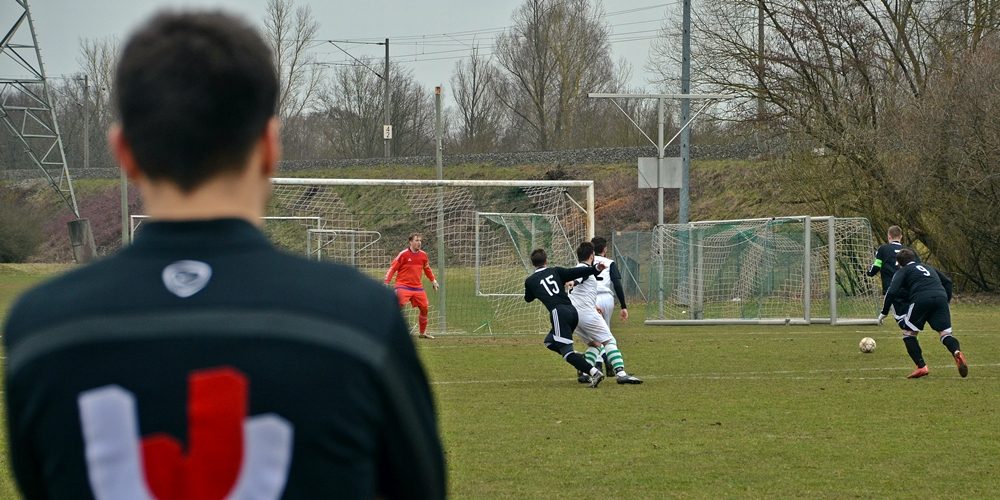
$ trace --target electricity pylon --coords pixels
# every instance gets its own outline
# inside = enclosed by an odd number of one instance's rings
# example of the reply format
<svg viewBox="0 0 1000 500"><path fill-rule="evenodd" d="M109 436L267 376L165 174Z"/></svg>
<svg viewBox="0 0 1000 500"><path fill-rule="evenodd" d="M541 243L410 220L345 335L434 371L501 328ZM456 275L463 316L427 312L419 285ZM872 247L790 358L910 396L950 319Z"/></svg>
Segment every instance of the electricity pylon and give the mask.
<svg viewBox="0 0 1000 500"><path fill-rule="evenodd" d="M88 221L81 219L79 210L47 81L34 25L27 0L12 0L17 7L13 14L12 25L0 41L0 121L19 141L28 157L40 170L77 219L70 222L70 232L75 258L79 261L86 261L93 257L93 238Z"/></svg>

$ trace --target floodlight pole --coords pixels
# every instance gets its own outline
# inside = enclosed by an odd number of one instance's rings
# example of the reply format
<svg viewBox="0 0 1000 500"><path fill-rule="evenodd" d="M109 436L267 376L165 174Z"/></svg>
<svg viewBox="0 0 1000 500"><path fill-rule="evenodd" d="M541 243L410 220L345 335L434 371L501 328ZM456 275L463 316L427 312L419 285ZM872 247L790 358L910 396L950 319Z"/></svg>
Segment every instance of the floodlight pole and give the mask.
<svg viewBox="0 0 1000 500"><path fill-rule="evenodd" d="M680 146L682 173L681 188L678 217L680 225L689 222L689 215L690 193L689 189L690 169L690 127L686 127L682 130ZM683 0L682 57L681 94L690 94L690 74L691 52L690 40L691 32L691 0ZM690 119L690 98L681 98L681 123L688 123Z"/></svg>
<svg viewBox="0 0 1000 500"><path fill-rule="evenodd" d="M437 187L437 233L438 273L439 291L438 289L440 328L441 333L446 333L446 303L445 260L444 201L444 187ZM442 120L442 86L435 87L435 125L436 147L436 171L438 180L443 180L442 137L443 133Z"/></svg>
<svg viewBox="0 0 1000 500"><path fill-rule="evenodd" d="M665 148L664 141L665 111L663 98L657 98L658 119L657 166L658 216L658 225L664 225L664 189L660 177L663 166L664 152Z"/></svg>
<svg viewBox="0 0 1000 500"><path fill-rule="evenodd" d="M390 125L390 109L389 70L389 38L385 38L384 44L385 50L383 80L384 100L383 121L385 125ZM390 138L384 138L384 158L391 158Z"/></svg>
<svg viewBox="0 0 1000 500"><path fill-rule="evenodd" d="M691 124L714 100L727 99L731 97L724 94L631 94L609 93L588 93L589 98L608 98L657 149L657 174L658 206L659 210L658 219L658 224L663 224L664 200L664 192L661 186L660 172L664 158L665 148L680 136L689 138L688 132ZM658 139L655 143L629 115L618 104L614 99L656 99L658 111ZM682 99L682 108L686 105L688 110L677 133L668 141L664 142L664 99ZM683 169L683 183L681 193L681 223L687 223L687 210L689 194L687 187L688 183L689 157ZM706 101L694 115L690 117L690 101L696 99ZM690 150L682 144L682 152Z"/></svg>

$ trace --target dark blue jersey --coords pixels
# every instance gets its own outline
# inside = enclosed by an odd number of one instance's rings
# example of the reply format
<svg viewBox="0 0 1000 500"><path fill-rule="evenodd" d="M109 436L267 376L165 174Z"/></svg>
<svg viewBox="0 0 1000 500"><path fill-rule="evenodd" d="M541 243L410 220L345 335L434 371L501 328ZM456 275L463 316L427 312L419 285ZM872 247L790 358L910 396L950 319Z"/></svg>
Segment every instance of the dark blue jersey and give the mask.
<svg viewBox="0 0 1000 500"><path fill-rule="evenodd" d="M912 262L897 270L886 293L882 311L882 314L888 314L889 307L896 301L907 304L934 299L944 299L950 302L952 295L952 281L947 276L928 265Z"/></svg>
<svg viewBox="0 0 1000 500"><path fill-rule="evenodd" d="M880 275L882 286L882 293L886 292L897 268L896 263L896 254L906 247L899 242L891 241L881 246L876 250L874 260L867 273L868 276ZM920 263L919 256L914 252L916 258L916 262Z"/></svg>
<svg viewBox="0 0 1000 500"><path fill-rule="evenodd" d="M429 385L394 296L380 284L345 266L314 262L276 250L258 229L243 220L147 223L133 244L116 255L64 275L25 294L12 309L4 328L7 428L12 467L25 498L112 498L185 497L159 493L202 478L215 499L246 490L281 498L443 498L446 493L444 462Z"/></svg>
<svg viewBox="0 0 1000 500"><path fill-rule="evenodd" d="M530 302L536 299L540 300L550 312L559 305L573 306L564 287L565 282L596 275L600 272L593 265L584 267L565 268L559 267L547 267L539 268L525 279L525 301Z"/></svg>

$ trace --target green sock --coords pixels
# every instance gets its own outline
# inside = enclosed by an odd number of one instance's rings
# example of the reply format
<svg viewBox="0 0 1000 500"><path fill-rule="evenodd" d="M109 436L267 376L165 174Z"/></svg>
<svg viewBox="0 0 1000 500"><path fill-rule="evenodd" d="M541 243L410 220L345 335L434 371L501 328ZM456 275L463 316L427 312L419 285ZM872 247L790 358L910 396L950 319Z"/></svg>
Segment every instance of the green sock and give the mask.
<svg viewBox="0 0 1000 500"><path fill-rule="evenodd" d="M624 370L624 363L622 355L618 349L616 344L610 343L605 346L605 350L608 361L611 364L616 374Z"/></svg>

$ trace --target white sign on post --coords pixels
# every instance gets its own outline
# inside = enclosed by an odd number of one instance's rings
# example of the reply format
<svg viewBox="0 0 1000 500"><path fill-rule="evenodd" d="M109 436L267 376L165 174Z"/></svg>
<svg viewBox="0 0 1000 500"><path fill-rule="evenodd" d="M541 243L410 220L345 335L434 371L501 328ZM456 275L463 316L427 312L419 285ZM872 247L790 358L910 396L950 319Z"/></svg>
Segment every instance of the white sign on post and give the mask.
<svg viewBox="0 0 1000 500"><path fill-rule="evenodd" d="M383 135L384 139L392 139L392 125L383 125Z"/></svg>
<svg viewBox="0 0 1000 500"><path fill-rule="evenodd" d="M662 159L662 167L659 173L659 185L657 182L657 158L653 157L640 157L638 160L638 188L668 188L677 189L681 188L682 180L682 165L680 157L666 157Z"/></svg>

